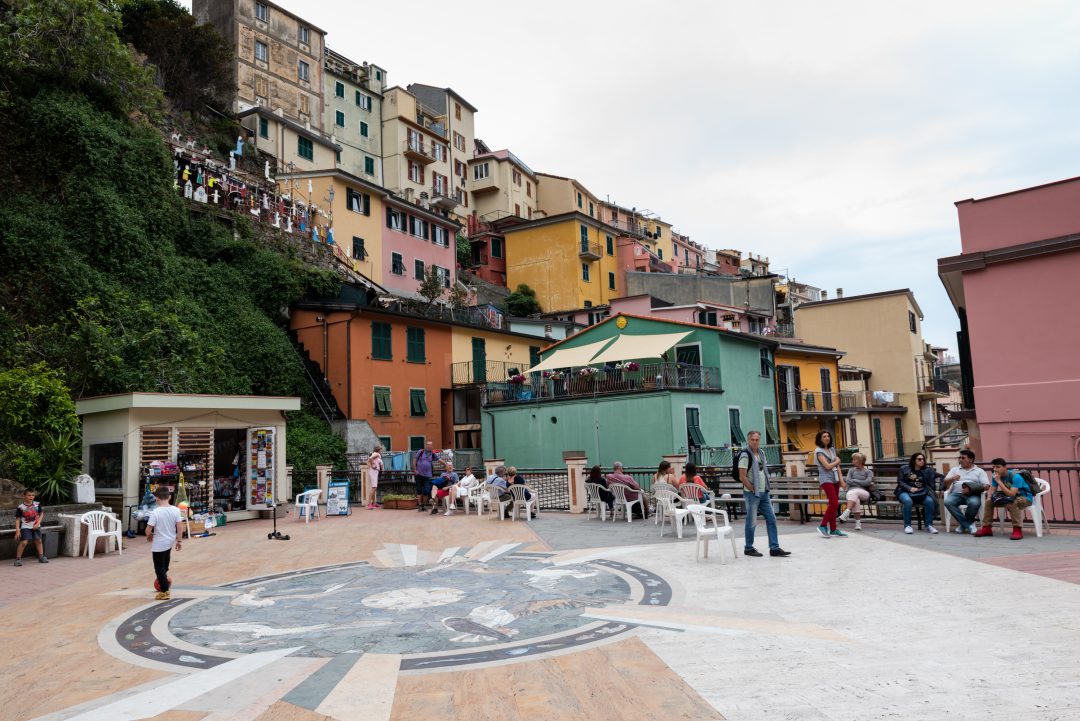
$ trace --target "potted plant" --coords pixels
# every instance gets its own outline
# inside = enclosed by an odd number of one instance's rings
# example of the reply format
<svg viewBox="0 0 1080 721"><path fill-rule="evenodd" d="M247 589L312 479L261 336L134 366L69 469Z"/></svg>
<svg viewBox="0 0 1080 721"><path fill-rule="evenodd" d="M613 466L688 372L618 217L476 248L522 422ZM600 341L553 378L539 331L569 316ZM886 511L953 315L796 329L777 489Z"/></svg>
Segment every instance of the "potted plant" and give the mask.
<svg viewBox="0 0 1080 721"><path fill-rule="evenodd" d="M404 510L415 509L417 506L416 497L411 495L399 494L387 494L382 497L382 506L386 509L395 509Z"/></svg>
<svg viewBox="0 0 1080 721"><path fill-rule="evenodd" d="M592 366L586 366L579 369L578 374L580 378L590 380L595 378L599 372L599 370Z"/></svg>
<svg viewBox="0 0 1080 721"><path fill-rule="evenodd" d="M527 378L522 374L517 374L510 377L510 383L518 385L524 384Z"/></svg>

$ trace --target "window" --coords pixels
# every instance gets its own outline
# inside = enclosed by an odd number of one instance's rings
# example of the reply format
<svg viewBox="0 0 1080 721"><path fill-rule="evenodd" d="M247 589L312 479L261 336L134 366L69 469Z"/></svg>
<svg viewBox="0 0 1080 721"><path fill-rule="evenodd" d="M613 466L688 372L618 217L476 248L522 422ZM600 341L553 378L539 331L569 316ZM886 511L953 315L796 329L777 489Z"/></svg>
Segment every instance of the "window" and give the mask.
<svg viewBox="0 0 1080 721"><path fill-rule="evenodd" d="M461 120L461 108L460 103L455 103L455 119L460 120Z"/></svg>
<svg viewBox="0 0 1080 721"><path fill-rule="evenodd" d="M663 260L663 249L658 247L657 250L657 255L660 260Z"/></svg>
<svg viewBox="0 0 1080 721"><path fill-rule="evenodd" d="M606 237L606 251L609 256L614 256L614 241L612 236L608 235Z"/></svg>
<svg viewBox="0 0 1080 721"><path fill-rule="evenodd" d="M540 347L534 346L530 346L529 349L530 363L530 367L535 366L539 364L541 359L540 354Z"/></svg>
<svg viewBox="0 0 1080 721"><path fill-rule="evenodd" d="M432 151L434 159L440 162L444 162L447 158L449 152L447 147L440 143L432 142Z"/></svg>
<svg viewBox="0 0 1080 721"><path fill-rule="evenodd" d="M391 391L390 387L384 387L376 386L374 389L374 409L375 415L388 416L392 414L391 395Z"/></svg>
<svg viewBox="0 0 1080 721"><path fill-rule="evenodd" d="M579 229L581 249L583 253L588 250L589 237L588 234L588 226L584 224L581 224Z"/></svg>
<svg viewBox="0 0 1080 721"><path fill-rule="evenodd" d="M392 208L387 208L387 227L393 230L401 232L404 231L404 220L405 216L402 212Z"/></svg>
<svg viewBox="0 0 1080 721"><path fill-rule="evenodd" d="M359 125L359 133L361 137L365 138L369 137L369 126L367 122L361 121Z"/></svg>
<svg viewBox="0 0 1080 721"><path fill-rule="evenodd" d="M443 247L449 247L450 243L448 229L433 224L432 229L432 242Z"/></svg>
<svg viewBox="0 0 1080 721"><path fill-rule="evenodd" d="M464 136L459 133L455 131L453 134L453 143L455 148L462 151L466 150L466 145Z"/></svg>
<svg viewBox="0 0 1080 721"><path fill-rule="evenodd" d="M422 363L426 362L425 335L425 330L421 328L407 327L407 362Z"/></svg>
<svg viewBox="0 0 1080 721"><path fill-rule="evenodd" d="M269 81L267 77L262 75L256 75L254 79L255 93L259 97L264 99L268 97L269 93Z"/></svg>
<svg viewBox="0 0 1080 721"><path fill-rule="evenodd" d="M437 274L441 281L442 285L446 288L450 288L450 274L449 269L438 266L432 266L432 271Z"/></svg>
<svg viewBox="0 0 1080 721"><path fill-rule="evenodd" d="M380 70L376 70L375 72L376 80L378 81L382 81L382 74Z"/></svg>
<svg viewBox="0 0 1080 721"><path fill-rule="evenodd" d="M685 415L687 430L687 442L689 448L701 448L707 445L702 432L700 422L700 409L697 407L685 407Z"/></svg>
<svg viewBox="0 0 1080 721"><path fill-rule="evenodd" d="M303 44L310 44L310 30L307 26L299 25L298 32L299 42ZM342 90L338 97L344 97L343 85Z"/></svg>
<svg viewBox="0 0 1080 721"><path fill-rule="evenodd" d="M698 316L698 323L704 325L713 326L717 326L717 315L716 311L699 311Z"/></svg>
<svg viewBox="0 0 1080 721"><path fill-rule="evenodd" d="M480 180L489 177L489 164L485 162L486 163L479 163L473 167L473 176L474 180Z"/></svg>
<svg viewBox="0 0 1080 721"><path fill-rule="evenodd" d="M590 281L590 274L589 267L588 263L581 263L582 277L582 281Z"/></svg>
<svg viewBox="0 0 1080 721"><path fill-rule="evenodd" d="M409 180L420 185L424 183L424 171L423 166L419 163L411 160L408 165L408 176Z"/></svg>
<svg viewBox="0 0 1080 721"><path fill-rule="evenodd" d="M426 436L409 436L410 451L414 452L425 448L426 440Z"/></svg>
<svg viewBox="0 0 1080 721"><path fill-rule="evenodd" d="M583 197L581 193L577 191L576 198L577 202L577 206L579 209L583 208Z"/></svg>
<svg viewBox="0 0 1080 721"><path fill-rule="evenodd" d="M777 435L775 417L775 411L771 408L765 408L763 411L765 441L767 445L779 445L779 439Z"/></svg>
<svg viewBox="0 0 1080 721"><path fill-rule="evenodd" d="M766 378L770 378L773 365L768 348L759 348L760 364L760 376Z"/></svg>
<svg viewBox="0 0 1080 721"><path fill-rule="evenodd" d="M268 46L264 43L260 41L255 41L255 58L257 61L268 62Z"/></svg>
<svg viewBox="0 0 1080 721"><path fill-rule="evenodd" d="M344 112L340 111L335 111L335 125L338 127L345 128L345 116Z"/></svg>
<svg viewBox="0 0 1080 721"><path fill-rule="evenodd" d="M516 203L515 202L514 209L514 216L519 217L521 217L521 213L520 204Z"/></svg>
<svg viewBox="0 0 1080 721"><path fill-rule="evenodd" d="M306 82L310 80L310 67L308 63L302 60L298 60L298 79Z"/></svg>
<svg viewBox="0 0 1080 721"><path fill-rule="evenodd" d="M268 22L268 9L266 5L257 2L255 5L255 13L256 19L264 22Z"/></svg>
<svg viewBox="0 0 1080 721"><path fill-rule="evenodd" d="M585 308L589 308L593 307L592 301L586 299L583 303L583 307Z"/></svg>
<svg viewBox="0 0 1080 721"><path fill-rule="evenodd" d="M414 278L417 280L423 280L425 276L425 264L423 260L416 259L414 262Z"/></svg>
<svg viewBox="0 0 1080 721"><path fill-rule="evenodd" d="M885 457L881 425L881 420L878 418L872 418L872 429L874 453L874 460L879 460Z"/></svg>
<svg viewBox="0 0 1080 721"><path fill-rule="evenodd" d="M259 133L260 137L265 138L269 138L268 119L264 118L259 118Z"/></svg>
<svg viewBox="0 0 1080 721"><path fill-rule="evenodd" d="M857 422L854 417L849 419L848 432L848 436L847 441L850 446L858 446Z"/></svg>
<svg viewBox="0 0 1080 721"><path fill-rule="evenodd" d="M381 322L372 322L372 349L371 358L386 360L392 359L392 347L391 328L390 324Z"/></svg>
<svg viewBox="0 0 1080 721"><path fill-rule="evenodd" d="M522 182L522 176L520 172L516 168L512 172L512 182L516 185L520 186Z"/></svg>
<svg viewBox="0 0 1080 721"><path fill-rule="evenodd" d="M687 248L684 248L684 260L687 265L689 265L689 252Z"/></svg>
<svg viewBox="0 0 1080 721"><path fill-rule="evenodd" d="M347 204L348 210L370 216L370 195L361 193L352 189L347 189L346 194Z"/></svg>
<svg viewBox="0 0 1080 721"><path fill-rule="evenodd" d="M313 160L313 144L311 140L303 137L298 137L297 155L308 160Z"/></svg>
<svg viewBox="0 0 1080 721"><path fill-rule="evenodd" d="M908 310L908 315L909 329L911 333L917 333L917 328L916 317L914 313Z"/></svg>
<svg viewBox="0 0 1080 721"><path fill-rule="evenodd" d="M364 161L364 172L369 175L375 175L375 163L374 159L368 156L365 156Z"/></svg>
<svg viewBox="0 0 1080 721"><path fill-rule="evenodd" d="M655 230L655 234L654 234L656 238L661 238L662 236L662 228L658 225Z"/></svg>
<svg viewBox="0 0 1080 721"><path fill-rule="evenodd" d="M745 437L741 428L741 412L739 408L735 407L729 407L730 441L732 446L743 447L746 441Z"/></svg>
<svg viewBox="0 0 1080 721"><path fill-rule="evenodd" d="M436 195L447 196L447 190L448 185L447 180L443 175L434 172L432 173L433 181L433 189Z"/></svg>
<svg viewBox="0 0 1080 721"><path fill-rule="evenodd" d="M428 222L415 216L409 216L410 226L410 234L419 238L428 239Z"/></svg>
<svg viewBox="0 0 1080 721"><path fill-rule="evenodd" d="M594 205L590 200L589 205L589 215L592 216L594 215Z"/></svg>
<svg viewBox="0 0 1080 721"><path fill-rule="evenodd" d="M405 271L405 267L403 261L403 256L398 253L391 253L391 259L392 263L391 272L397 275L404 275Z"/></svg>
<svg viewBox="0 0 1080 721"><path fill-rule="evenodd" d="M903 430L903 419L897 416L894 421L896 440L896 451L895 455L902 458L905 454L905 448Z"/></svg>
<svg viewBox="0 0 1080 721"><path fill-rule="evenodd" d="M426 393L424 389L410 389L410 415L415 417L427 415Z"/></svg>
<svg viewBox="0 0 1080 721"><path fill-rule="evenodd" d="M526 193L527 197L532 197L531 187L531 183L532 182L526 181Z"/></svg>
<svg viewBox="0 0 1080 721"><path fill-rule="evenodd" d="M123 450L124 442L115 442L111 443L97 443L89 446L89 473L95 481L95 488L99 491L109 489L118 490L122 488Z"/></svg>
<svg viewBox="0 0 1080 721"><path fill-rule="evenodd" d="M821 390L822 396L822 409L825 411L833 411L834 409L832 390L831 374L830 369L826 368L819 369L820 375Z"/></svg>
<svg viewBox="0 0 1080 721"><path fill-rule="evenodd" d="M466 164L458 160L454 160L454 173L463 179L467 177L467 168Z"/></svg>
<svg viewBox="0 0 1080 721"><path fill-rule="evenodd" d="M504 254L503 251L503 240L498 238L492 238L490 246L491 257L496 258L502 258Z"/></svg>
<svg viewBox="0 0 1080 721"><path fill-rule="evenodd" d="M609 289L614 290L616 289L616 277L614 272L608 272L608 285Z"/></svg>
<svg viewBox="0 0 1080 721"><path fill-rule="evenodd" d="M368 254L366 250L363 237L353 236L352 240L353 258L362 261L366 260Z"/></svg>
<svg viewBox="0 0 1080 721"><path fill-rule="evenodd" d="M358 90L355 93L355 104L363 110L371 112L372 107L372 101L371 97L364 94Z"/></svg>
<svg viewBox="0 0 1080 721"><path fill-rule="evenodd" d="M392 450L391 436L378 436L378 440L384 451L388 451Z"/></svg>
<svg viewBox="0 0 1080 721"><path fill-rule="evenodd" d="M340 98L345 98L345 85L341 82L335 82L335 97Z"/></svg>

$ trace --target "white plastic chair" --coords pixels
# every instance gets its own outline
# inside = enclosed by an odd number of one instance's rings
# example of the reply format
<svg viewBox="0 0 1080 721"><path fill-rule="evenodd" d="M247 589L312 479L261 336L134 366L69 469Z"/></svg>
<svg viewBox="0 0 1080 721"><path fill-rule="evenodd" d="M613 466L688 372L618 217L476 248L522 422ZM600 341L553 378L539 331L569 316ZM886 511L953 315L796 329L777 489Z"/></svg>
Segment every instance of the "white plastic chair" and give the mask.
<svg viewBox="0 0 1080 721"><path fill-rule="evenodd" d="M468 488L468 493L462 497L463 505L466 515L468 515L470 507L475 505L478 517L484 509L486 504L490 503L490 495L485 484L479 482Z"/></svg>
<svg viewBox="0 0 1080 721"><path fill-rule="evenodd" d="M713 507L713 498L708 501L703 500L704 494L708 492L706 489L694 483L688 482L681 485L677 488L677 493L684 505L699 504L709 507Z"/></svg>
<svg viewBox="0 0 1080 721"><path fill-rule="evenodd" d="M306 523L309 523L312 516L319 518L320 514L318 499L322 489L313 489L297 495L294 502L294 509L296 512L296 520L299 521L302 516Z"/></svg>
<svg viewBox="0 0 1080 721"><path fill-rule="evenodd" d="M500 496L507 490L498 485L492 484L486 484L486 491L489 496L488 506L491 513L496 513L499 520L503 520L504 516L504 509L514 503L512 498L506 501L500 500Z"/></svg>
<svg viewBox="0 0 1080 721"><path fill-rule="evenodd" d="M87 552L88 558L92 559L94 556L97 539L102 537L106 538L115 537L118 552L122 555L122 524L120 520L111 514L99 510L86 512L80 517L80 523L87 526Z"/></svg>
<svg viewBox="0 0 1080 721"><path fill-rule="evenodd" d="M590 521L594 510L597 514L598 518L602 521L606 520L607 505L600 497L599 493L600 485L593 483L585 483L586 495L586 508Z"/></svg>
<svg viewBox="0 0 1080 721"><path fill-rule="evenodd" d="M729 538L733 551L733 559L738 557L735 543L734 532L730 525L727 511L720 509L715 509L695 503L687 508L694 521L697 535L696 544L696 560L700 560L702 543L704 543L704 557L708 558L708 545L710 540L715 538L720 548L721 564L725 563L723 547L719 542L725 537ZM708 523L708 519L712 519L712 527ZM724 524L718 523L721 518Z"/></svg>
<svg viewBox="0 0 1080 721"><path fill-rule="evenodd" d="M519 509L524 508L526 513L525 517L527 522L531 519L533 506L537 506L537 516L539 515L536 492L526 485L514 483L510 485L509 489L512 497L511 521L515 521ZM527 493L532 497L527 498Z"/></svg>
<svg viewBox="0 0 1080 721"><path fill-rule="evenodd" d="M1026 512L1030 512L1037 537L1043 537L1044 525L1049 532L1049 526L1046 520L1042 502L1042 496L1046 495L1051 490L1051 484L1046 480L1039 478L1034 478L1040 488L1039 492L1033 496L1032 504L1025 509ZM998 508L996 514L997 526L1000 528L1006 523L1007 513L1005 508Z"/></svg>
<svg viewBox="0 0 1080 721"><path fill-rule="evenodd" d="M627 521L630 524L632 515L631 510L634 505L640 505L644 517L644 503L642 493L637 491L639 497L633 500L629 500L626 496L627 491L635 492L627 486L620 483L609 483L609 490L615 497L612 517L613 522L621 510Z"/></svg>
<svg viewBox="0 0 1080 721"><path fill-rule="evenodd" d="M678 496L677 487L671 484L664 482L657 482L652 485L651 491L654 496L661 491L670 491L673 495ZM656 508L656 512L654 516L654 525L662 522L660 505L657 503Z"/></svg>
<svg viewBox="0 0 1080 721"><path fill-rule="evenodd" d="M664 528L669 520L676 531L677 537L681 539L683 535L683 526L687 517L690 513L688 509L680 506L679 496L672 490L658 490L655 495L657 503L656 514L661 517L660 528L660 536L664 536Z"/></svg>

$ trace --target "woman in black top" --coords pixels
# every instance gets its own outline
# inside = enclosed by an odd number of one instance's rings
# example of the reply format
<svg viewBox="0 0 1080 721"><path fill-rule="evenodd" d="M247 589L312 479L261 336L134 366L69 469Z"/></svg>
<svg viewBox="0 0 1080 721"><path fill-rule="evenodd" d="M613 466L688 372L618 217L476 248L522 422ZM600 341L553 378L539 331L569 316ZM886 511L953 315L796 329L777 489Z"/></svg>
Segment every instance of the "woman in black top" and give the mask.
<svg viewBox="0 0 1080 721"><path fill-rule="evenodd" d="M589 475L586 482L600 485L599 496L602 501L607 504L608 508L613 512L614 504L614 494L609 491L606 479L602 473L601 466L595 465L589 470Z"/></svg>
<svg viewBox="0 0 1080 721"><path fill-rule="evenodd" d="M927 465L925 454L920 451L911 456L908 464L901 467L898 476L898 483L894 493L901 503L904 523L904 533L909 534L914 533L911 524L913 507L916 502L923 505L927 532L934 534L939 533L932 524L936 513L936 490L938 481L944 477Z"/></svg>

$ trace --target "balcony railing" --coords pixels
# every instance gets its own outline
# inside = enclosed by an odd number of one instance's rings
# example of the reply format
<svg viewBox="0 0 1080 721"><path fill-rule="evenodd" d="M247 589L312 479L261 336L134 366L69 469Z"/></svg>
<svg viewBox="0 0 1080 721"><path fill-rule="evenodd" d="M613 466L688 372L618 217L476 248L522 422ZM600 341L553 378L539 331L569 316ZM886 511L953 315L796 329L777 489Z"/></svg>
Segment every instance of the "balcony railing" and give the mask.
<svg viewBox="0 0 1080 721"><path fill-rule="evenodd" d="M594 260L599 260L602 256L601 246L600 246L599 242L593 242L582 240L579 243L579 257L583 259Z"/></svg>
<svg viewBox="0 0 1080 721"><path fill-rule="evenodd" d="M930 375L921 372L917 372L916 376L918 392L921 394L930 394L946 396L950 394L950 387L949 382L941 378L936 378Z"/></svg>
<svg viewBox="0 0 1080 721"><path fill-rule="evenodd" d="M780 394L779 399L779 409L781 413L802 413L806 414L821 413L852 413L856 407L857 393L845 391L825 393L814 391L789 390Z"/></svg>
<svg viewBox="0 0 1080 721"><path fill-rule="evenodd" d="M627 220L610 220L607 224L613 227L625 232L626 235L637 237L644 237L644 228L641 224Z"/></svg>
<svg viewBox="0 0 1080 721"><path fill-rule="evenodd" d="M551 374L529 373L524 383L504 382L488 382L484 390L484 405L497 405L557 400L662 390L675 390L722 391L719 368L675 363L640 364L638 370L600 369L593 375L582 375L580 369Z"/></svg>
<svg viewBox="0 0 1080 721"><path fill-rule="evenodd" d="M434 206L448 210L454 210L461 201L458 198L460 194L460 188L450 192L445 185L441 187L437 186L432 186L432 195L431 202Z"/></svg>
<svg viewBox="0 0 1080 721"><path fill-rule="evenodd" d="M899 409L904 407L899 393L891 391L882 391L860 391L856 393L855 404L855 408L897 408Z"/></svg>
<svg viewBox="0 0 1080 721"><path fill-rule="evenodd" d="M465 385L509 381L510 377L526 369L524 364L499 361L469 361L469 362L452 363L452 384L457 385ZM512 369L516 373L511 373Z"/></svg>
<svg viewBox="0 0 1080 721"><path fill-rule="evenodd" d="M425 145L422 138L403 141L403 151L406 156L426 164L434 162L436 159L431 151Z"/></svg>

